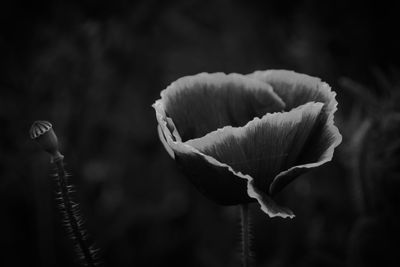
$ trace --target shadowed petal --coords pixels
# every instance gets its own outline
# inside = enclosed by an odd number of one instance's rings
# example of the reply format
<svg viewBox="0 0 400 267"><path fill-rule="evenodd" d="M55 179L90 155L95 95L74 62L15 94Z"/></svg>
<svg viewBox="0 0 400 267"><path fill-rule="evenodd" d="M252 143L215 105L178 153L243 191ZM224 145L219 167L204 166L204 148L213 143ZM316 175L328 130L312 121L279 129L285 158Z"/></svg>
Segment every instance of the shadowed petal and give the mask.
<svg viewBox="0 0 400 267"><path fill-rule="evenodd" d="M246 180L242 179L229 170L226 166L209 157L208 160L206 156L194 149L180 142L174 149L177 162L187 177L196 187L199 191L209 198L222 205L234 205L256 201L248 196L246 189Z"/></svg>
<svg viewBox="0 0 400 267"><path fill-rule="evenodd" d="M243 204L257 200L261 208L268 216L273 217L292 218L295 216L290 209L278 205L266 194L257 189L254 185L254 179L250 176L233 170L229 165L219 162L214 158L204 154L189 145L180 143L180 148L175 151L181 160L177 160L185 170L188 176L198 189L201 192L218 203L225 205ZM185 148L188 151L184 152ZM198 174L204 174L201 176Z"/></svg>
<svg viewBox="0 0 400 267"><path fill-rule="evenodd" d="M255 201L247 195L246 181L240 178L232 172L228 170L228 167L207 156L190 146L181 142L180 137L172 121L166 115L161 101L157 101L153 106L156 110L156 114L159 125L159 132L160 138L169 154L176 160L183 171L198 190L211 199L222 205L231 205L245 203Z"/></svg>
<svg viewBox="0 0 400 267"><path fill-rule="evenodd" d="M283 189L283 188L297 177L310 169L317 167L332 160L334 149L342 142L342 137L338 129L334 124L333 115L326 120L326 114L318 118L311 131L307 141L302 150L293 167L278 174L270 185L269 191L270 195L274 195Z"/></svg>
<svg viewBox="0 0 400 267"><path fill-rule="evenodd" d="M257 199L260 206L263 211L272 218L272 217L293 218L295 217L294 213L289 209L276 204L276 202L270 197L266 194L260 190L259 191L255 185L254 187L254 180L250 179L248 179L248 195L256 199Z"/></svg>
<svg viewBox="0 0 400 267"><path fill-rule="evenodd" d="M157 129L158 131L159 137L164 147L169 155L174 159L175 159L175 155L173 151L169 145L168 144L166 140L166 138L160 126L158 125Z"/></svg>
<svg viewBox="0 0 400 267"><path fill-rule="evenodd" d="M262 206L272 214L276 214L281 213L289 216L293 215L281 208L277 213L278 208L271 204L272 199L268 195L270 184L278 174L293 167L297 163L306 143L311 146L310 151L320 151L319 144L311 142L309 137L314 131L314 127L320 116L323 105L322 103L308 103L289 112L268 114L260 119L256 118L243 127L232 127L228 126L208 134L203 137L187 141L187 144L197 149L202 153L214 158L218 161L231 167L233 171L243 173L251 177L248 181L248 192L250 196L256 198Z"/></svg>
<svg viewBox="0 0 400 267"><path fill-rule="evenodd" d="M173 120L183 141L200 137L219 128L229 125L234 126L242 126L255 117L260 117L269 112L280 111L284 109L285 105L278 95L274 93L270 85L256 80L240 74L209 73L202 73L197 75L184 77L179 79L173 83L166 89L161 92L161 101L167 116Z"/></svg>
<svg viewBox="0 0 400 267"><path fill-rule="evenodd" d="M335 98L336 93L332 91L329 85L318 78L303 74L297 73L293 71L283 70L268 70L264 71L257 71L246 76L268 83L273 87L273 89L282 99L285 102L287 111L309 102L320 102L325 104L324 111L328 114L333 114L336 110L337 102Z"/></svg>

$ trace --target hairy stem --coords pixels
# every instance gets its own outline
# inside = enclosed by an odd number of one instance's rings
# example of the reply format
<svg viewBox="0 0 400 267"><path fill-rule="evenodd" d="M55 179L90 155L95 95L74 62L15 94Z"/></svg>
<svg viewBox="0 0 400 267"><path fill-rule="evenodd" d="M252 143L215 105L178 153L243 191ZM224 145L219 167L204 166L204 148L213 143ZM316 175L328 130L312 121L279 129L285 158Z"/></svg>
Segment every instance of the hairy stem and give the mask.
<svg viewBox="0 0 400 267"><path fill-rule="evenodd" d="M241 229L242 249L242 266L245 267L250 267L251 253L250 235L249 216L249 211L248 204L242 204L241 206L240 204L241 218Z"/></svg>
<svg viewBox="0 0 400 267"><path fill-rule="evenodd" d="M96 266L96 263L94 255L94 250L87 244L85 231L82 226L83 224L82 219L80 218L76 203L72 201L70 194L72 192L71 187L68 183L67 175L64 168L63 159L61 158L55 162L57 169L57 180L59 188L59 198L61 210L62 211L67 229L71 235L71 237L75 243L77 251L82 261L85 266L93 267Z"/></svg>

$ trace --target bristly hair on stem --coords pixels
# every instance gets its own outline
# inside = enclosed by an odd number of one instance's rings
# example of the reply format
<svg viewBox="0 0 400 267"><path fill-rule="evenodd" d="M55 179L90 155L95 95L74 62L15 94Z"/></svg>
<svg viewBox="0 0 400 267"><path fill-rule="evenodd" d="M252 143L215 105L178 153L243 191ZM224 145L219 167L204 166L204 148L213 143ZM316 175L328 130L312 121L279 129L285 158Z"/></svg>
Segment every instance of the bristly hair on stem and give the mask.
<svg viewBox="0 0 400 267"><path fill-rule="evenodd" d="M251 249L251 242L252 238L251 227L249 212L249 208L248 204L242 204L241 206L240 204L241 230L241 238L242 266L245 267L251 267L252 265L253 257Z"/></svg>
<svg viewBox="0 0 400 267"><path fill-rule="evenodd" d="M57 187L56 198L63 217L63 222L68 234L73 241L75 246L75 250L80 260L85 266L92 267L100 265L97 259L98 250L91 245L88 244L88 238L86 229L84 227L84 221L80 215L79 204L72 200L72 195L75 191L73 186L69 184L69 179L70 175L65 172L63 161L62 159L55 162L57 168L57 172L55 175L57 183Z"/></svg>
<svg viewBox="0 0 400 267"><path fill-rule="evenodd" d="M73 200L74 187L69 182L70 175L66 173L63 160L64 156L59 151L58 144L58 140L53 130L51 123L44 121L35 121L30 130L30 136L40 144L44 150L50 154L51 158L51 162L55 164L57 170L54 176L57 182L56 199L62 215L63 217L63 223L70 237L73 241L75 246L75 250L82 264L89 267L99 266L100 262L98 259L98 250L89 244L87 232L84 226L84 221L81 216L78 203Z"/></svg>

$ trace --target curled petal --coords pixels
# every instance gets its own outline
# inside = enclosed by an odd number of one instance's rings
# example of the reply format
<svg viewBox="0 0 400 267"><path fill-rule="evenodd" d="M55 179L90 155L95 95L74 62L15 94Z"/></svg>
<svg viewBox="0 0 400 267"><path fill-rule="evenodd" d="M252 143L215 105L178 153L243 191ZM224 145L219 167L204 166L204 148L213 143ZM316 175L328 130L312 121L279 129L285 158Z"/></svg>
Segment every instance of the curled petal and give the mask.
<svg viewBox="0 0 400 267"><path fill-rule="evenodd" d="M208 134L203 137L187 141L186 144L195 148L202 153L211 157L222 163L231 167L233 171L243 173L252 178L248 178L248 192L250 196L257 199L261 206L266 206L265 210L273 214L277 214L280 212L290 217L292 214L281 209L277 212L272 212L276 206L271 204L272 199L268 196L269 192L269 187L274 178L283 171L287 170L296 165L296 163L302 161L302 153L306 145L311 145L310 151L319 150L310 138L311 135L315 129L314 127L319 119L323 105L322 103L308 103L289 112L268 114L264 115L261 119L257 118L242 127L232 127L228 126ZM313 156L318 156L316 151ZM311 159L309 160L316 160L319 158Z"/></svg>
<svg viewBox="0 0 400 267"><path fill-rule="evenodd" d="M248 195L258 200L259 203L261 208L266 214L272 218L272 217L293 218L295 217L294 213L289 209L276 204L276 202L269 196L260 190L259 191L255 185L254 187L254 180L250 179L248 179Z"/></svg>
<svg viewBox="0 0 400 267"><path fill-rule="evenodd" d="M308 140L300 154L300 155L294 166L278 174L271 183L269 190L270 195L274 195L283 189L288 184L297 177L312 168L315 168L323 164L332 160L334 149L342 142L342 137L337 127L334 125L333 116L330 116L326 121L326 117L322 114L318 119L310 133Z"/></svg>
<svg viewBox="0 0 400 267"><path fill-rule="evenodd" d="M285 70L268 70L266 71L257 71L247 76L266 82L272 85L275 92L283 99L286 104L286 110L290 110L293 108L308 102L313 101L324 103L323 111L313 129L310 135L309 139L314 145L306 144L296 165L278 175L274 179L270 186L269 191L271 195L276 194L294 179L311 168L319 166L331 160L333 156L334 150L342 141L342 137L334 123L334 114L337 109L336 93L332 91L329 85L318 78Z"/></svg>
<svg viewBox="0 0 400 267"><path fill-rule="evenodd" d="M157 101L153 106L156 110L156 114L159 125L159 132L160 138L170 156L174 158L187 176L200 192L216 202L223 205L231 205L255 201L247 195L246 188L246 181L237 177L234 173L228 170L228 167L209 157L201 153L194 148L181 142L179 134L175 129L172 121L166 115L161 101Z"/></svg>
<svg viewBox="0 0 400 267"><path fill-rule="evenodd" d="M335 99L336 93L331 90L330 86L326 83L321 81L321 79L304 74L297 73L293 71L285 70L268 70L264 71L257 71L246 76L265 82L269 84L273 87L274 92L278 94L286 104L285 110L289 111L294 108L309 102L319 102L324 103L324 111L327 114L332 114L336 111L337 103Z"/></svg>
<svg viewBox="0 0 400 267"><path fill-rule="evenodd" d="M180 147L176 151L180 158L179 162L186 172L188 176L198 189L201 192L218 203L225 205L243 204L257 200L261 208L268 216L273 217L292 218L295 216L291 210L285 207L280 206L266 194L257 189L254 185L254 179L250 176L233 170L231 166L220 162L212 157L202 153L189 145L180 143ZM199 173L204 175L199 177Z"/></svg>
<svg viewBox="0 0 400 267"><path fill-rule="evenodd" d="M173 120L183 141L203 136L208 133L225 126L230 125L235 127L242 126L255 117L260 117L269 112L283 111L285 105L278 95L274 93L270 85L256 80L240 74L208 73L201 73L193 76L187 76L179 79L173 83L166 89L161 92L161 101L167 116Z"/></svg>

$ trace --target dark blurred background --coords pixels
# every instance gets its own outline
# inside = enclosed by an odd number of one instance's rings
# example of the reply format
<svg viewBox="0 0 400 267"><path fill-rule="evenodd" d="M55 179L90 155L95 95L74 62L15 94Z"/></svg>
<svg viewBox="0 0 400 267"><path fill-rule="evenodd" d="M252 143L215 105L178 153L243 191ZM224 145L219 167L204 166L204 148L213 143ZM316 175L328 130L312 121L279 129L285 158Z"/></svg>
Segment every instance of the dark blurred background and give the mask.
<svg viewBox="0 0 400 267"><path fill-rule="evenodd" d="M399 87L400 41L398 29L399 8L383 1L372 3L365 1L274 0L270 1L187 0L105 1L82 0L78 1L4 1L0 6L0 266L75 266L73 247L64 230L54 198L55 187L49 158L27 135L33 120L51 120L60 139L68 170L73 174L73 181L89 233L101 249L103 261L107 266L177 266L208 267L239 266L239 223L237 207L220 207L205 198L185 179L158 140L155 116L151 105L167 85L181 76L215 71L247 73L265 69L289 69L320 77L335 89L340 105L335 119L345 139L331 162L298 179L280 194L280 201L293 209L297 216L294 220L270 219L256 205L252 206L254 266L282 267L289 266L397 266L395 258L400 248L397 235L400 181L399 174L400 128Z"/></svg>

